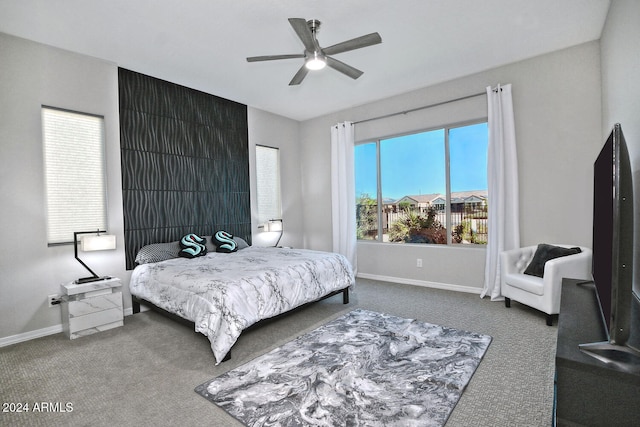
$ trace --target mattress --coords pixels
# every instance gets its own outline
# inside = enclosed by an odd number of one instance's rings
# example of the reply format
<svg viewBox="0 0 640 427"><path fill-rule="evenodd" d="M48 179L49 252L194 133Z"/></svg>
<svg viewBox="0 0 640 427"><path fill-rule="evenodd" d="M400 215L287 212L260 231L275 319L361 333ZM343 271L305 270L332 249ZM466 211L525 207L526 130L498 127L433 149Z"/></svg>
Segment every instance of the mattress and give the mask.
<svg viewBox="0 0 640 427"><path fill-rule="evenodd" d="M257 322L286 312L306 303L315 301L335 291L351 287L355 282L351 264L341 254L301 249L249 247L232 253L211 252L204 256L191 259L176 258L154 263L139 265L133 271L129 286L131 294L194 323L196 331L208 336L217 363L221 362L237 340L243 330Z"/></svg>

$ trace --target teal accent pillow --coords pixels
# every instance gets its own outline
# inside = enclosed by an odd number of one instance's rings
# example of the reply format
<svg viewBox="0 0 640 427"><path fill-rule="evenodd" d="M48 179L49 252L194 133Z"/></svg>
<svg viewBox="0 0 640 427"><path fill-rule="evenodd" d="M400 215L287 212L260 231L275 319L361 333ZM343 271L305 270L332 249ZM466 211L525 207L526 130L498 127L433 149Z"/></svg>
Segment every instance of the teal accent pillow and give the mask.
<svg viewBox="0 0 640 427"><path fill-rule="evenodd" d="M237 249L238 251L246 248L251 246L247 243L247 241L240 237L235 235L234 234L233 239L236 243ZM210 252L216 252L217 246L216 248L215 241L215 236L211 236L211 240L207 240L207 244L206 245L209 253Z"/></svg>
<svg viewBox="0 0 640 427"><path fill-rule="evenodd" d="M222 230L215 233L212 237L212 241L216 247L216 252L227 253L234 252L238 250L238 245L234 239L232 234Z"/></svg>
<svg viewBox="0 0 640 427"><path fill-rule="evenodd" d="M191 233L184 236L179 242L182 249L179 253L179 256L187 258L192 258L205 255L207 252L206 243L206 239L196 235L196 234Z"/></svg>

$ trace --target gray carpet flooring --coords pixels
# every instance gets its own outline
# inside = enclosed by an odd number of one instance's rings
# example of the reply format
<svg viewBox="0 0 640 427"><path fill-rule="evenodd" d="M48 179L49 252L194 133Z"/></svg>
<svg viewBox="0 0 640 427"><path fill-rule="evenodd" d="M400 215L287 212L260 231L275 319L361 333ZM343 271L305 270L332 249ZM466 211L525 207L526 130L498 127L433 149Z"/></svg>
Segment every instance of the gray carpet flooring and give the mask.
<svg viewBox="0 0 640 427"><path fill-rule="evenodd" d="M546 327L544 314L514 302L509 310L503 303L480 299L478 295L359 279L349 305L343 305L339 296L316 303L244 333L234 347L231 360L216 366L207 338L183 325L150 311L126 317L124 327L70 341L62 333L0 348L0 396L3 403L29 403L30 412L14 413L0 412L0 425L141 426L238 426L237 421L193 391L196 386L258 356L355 308L361 308L490 335L493 341L448 421L446 426L550 426L552 414L554 361L557 327ZM34 403L38 404L38 412L33 411ZM43 406L55 411L43 411Z"/></svg>

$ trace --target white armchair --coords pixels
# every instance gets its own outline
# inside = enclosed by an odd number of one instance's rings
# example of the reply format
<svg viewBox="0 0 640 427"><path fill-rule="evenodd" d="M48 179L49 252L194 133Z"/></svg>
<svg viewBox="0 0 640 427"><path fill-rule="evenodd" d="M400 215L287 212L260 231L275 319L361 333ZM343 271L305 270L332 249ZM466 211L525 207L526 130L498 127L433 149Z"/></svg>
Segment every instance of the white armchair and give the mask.
<svg viewBox="0 0 640 427"><path fill-rule="evenodd" d="M547 325L552 326L553 316L559 314L562 279L569 278L591 280L592 252L589 248L580 247L582 252L549 260L545 263L543 277L539 277L523 273L531 263L538 246L530 246L502 252L500 256L501 280L501 292L505 299L505 306L510 307L511 299L541 311L547 314ZM553 245L567 248L576 247L569 245Z"/></svg>

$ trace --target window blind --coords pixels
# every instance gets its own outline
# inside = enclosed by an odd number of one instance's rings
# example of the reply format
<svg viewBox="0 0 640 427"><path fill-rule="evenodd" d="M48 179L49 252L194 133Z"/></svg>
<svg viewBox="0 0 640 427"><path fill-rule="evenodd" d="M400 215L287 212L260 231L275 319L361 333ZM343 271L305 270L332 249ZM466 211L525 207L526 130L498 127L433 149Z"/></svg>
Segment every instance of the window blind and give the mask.
<svg viewBox="0 0 640 427"><path fill-rule="evenodd" d="M104 117L42 106L42 113L47 215L47 240L49 245L72 242L74 231L106 230L107 221L106 208Z"/></svg>
<svg viewBox="0 0 640 427"><path fill-rule="evenodd" d="M256 164L258 215L258 220L259 224L263 224L272 219L282 219L280 176L279 149L275 148L256 145Z"/></svg>

